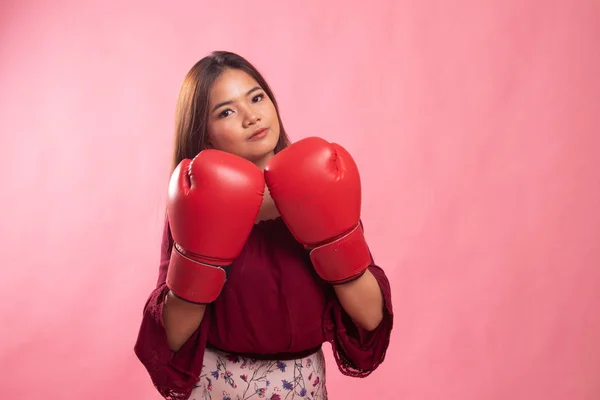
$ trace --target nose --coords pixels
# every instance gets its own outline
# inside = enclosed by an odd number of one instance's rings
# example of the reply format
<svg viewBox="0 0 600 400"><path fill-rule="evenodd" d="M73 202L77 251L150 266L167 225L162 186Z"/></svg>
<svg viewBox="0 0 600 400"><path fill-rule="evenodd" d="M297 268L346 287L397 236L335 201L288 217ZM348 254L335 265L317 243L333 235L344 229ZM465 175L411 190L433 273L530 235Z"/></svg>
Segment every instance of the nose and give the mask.
<svg viewBox="0 0 600 400"><path fill-rule="evenodd" d="M248 127L254 125L262 119L260 117L256 111L249 107L246 111L244 121L244 127Z"/></svg>

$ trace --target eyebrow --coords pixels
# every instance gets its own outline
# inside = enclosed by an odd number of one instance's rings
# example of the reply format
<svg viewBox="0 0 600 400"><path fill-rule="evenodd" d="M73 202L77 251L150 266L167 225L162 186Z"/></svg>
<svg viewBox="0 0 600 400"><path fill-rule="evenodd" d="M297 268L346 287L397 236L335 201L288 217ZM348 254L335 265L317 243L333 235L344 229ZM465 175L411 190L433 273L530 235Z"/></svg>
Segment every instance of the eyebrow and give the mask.
<svg viewBox="0 0 600 400"><path fill-rule="evenodd" d="M230 101L226 101L216 104L212 111L213 112L217 110L219 108L223 106L228 105L233 103L233 101L229 100ZM263 89L260 87L256 86L248 91L246 94L246 96L248 96L254 92Z"/></svg>

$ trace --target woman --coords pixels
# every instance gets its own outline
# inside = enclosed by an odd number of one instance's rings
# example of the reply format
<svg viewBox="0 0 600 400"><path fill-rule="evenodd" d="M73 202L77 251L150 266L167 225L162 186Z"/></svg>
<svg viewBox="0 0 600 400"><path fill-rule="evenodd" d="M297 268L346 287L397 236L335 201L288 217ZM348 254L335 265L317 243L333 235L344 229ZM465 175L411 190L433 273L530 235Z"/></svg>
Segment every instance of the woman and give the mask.
<svg viewBox="0 0 600 400"><path fill-rule="evenodd" d="M382 269L375 265L364 239L360 217L360 184L355 164L344 149L313 136L291 145L285 132L272 91L259 72L243 58L230 52L215 52L199 61L188 73L181 88L177 109L173 167L157 285L146 303L135 351L164 399L203 399L291 398L328 399L322 343L331 343L338 369L347 376L366 377L383 362L391 334L393 316L389 283ZM331 180L330 173L341 173Z"/></svg>

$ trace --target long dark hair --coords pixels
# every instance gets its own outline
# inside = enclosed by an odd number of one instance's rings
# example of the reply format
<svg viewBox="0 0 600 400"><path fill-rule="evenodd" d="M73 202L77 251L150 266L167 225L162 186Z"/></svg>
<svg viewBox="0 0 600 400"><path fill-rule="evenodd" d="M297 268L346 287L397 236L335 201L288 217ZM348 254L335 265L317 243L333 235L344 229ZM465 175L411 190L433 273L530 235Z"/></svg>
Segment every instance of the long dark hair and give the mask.
<svg viewBox="0 0 600 400"><path fill-rule="evenodd" d="M214 51L197 62L190 70L185 77L179 93L176 110L174 139L171 172L184 158L193 158L201 151L207 148L208 143L207 126L209 111L208 107L210 89L217 78L227 69L237 69L246 72L259 84L273 103L278 115L280 130L280 136L274 152L276 153L288 146L290 142L282 123L277 102L274 95L266 81L259 71L249 61L237 54L226 51Z"/></svg>

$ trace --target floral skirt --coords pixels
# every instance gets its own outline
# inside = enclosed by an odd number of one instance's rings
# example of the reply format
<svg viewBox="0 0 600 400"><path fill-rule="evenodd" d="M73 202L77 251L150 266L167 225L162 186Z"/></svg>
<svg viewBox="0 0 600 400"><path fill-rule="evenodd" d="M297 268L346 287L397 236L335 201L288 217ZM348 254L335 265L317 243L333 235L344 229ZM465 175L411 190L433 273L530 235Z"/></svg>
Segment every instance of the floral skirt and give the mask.
<svg viewBox="0 0 600 400"><path fill-rule="evenodd" d="M297 399L318 400L327 400L327 394L325 382L325 361L322 349L306 357L293 360L263 360L232 355L212 349L206 349L200 379L189 400L233 400L260 399L283 400Z"/></svg>

